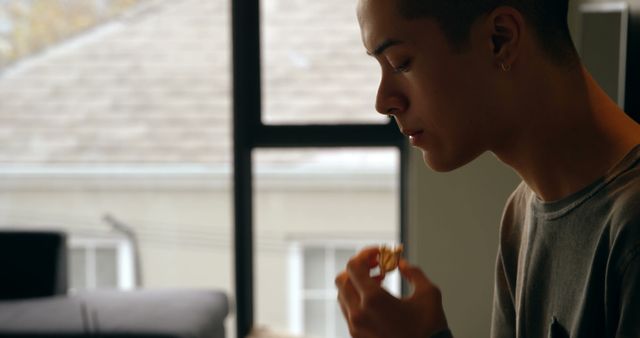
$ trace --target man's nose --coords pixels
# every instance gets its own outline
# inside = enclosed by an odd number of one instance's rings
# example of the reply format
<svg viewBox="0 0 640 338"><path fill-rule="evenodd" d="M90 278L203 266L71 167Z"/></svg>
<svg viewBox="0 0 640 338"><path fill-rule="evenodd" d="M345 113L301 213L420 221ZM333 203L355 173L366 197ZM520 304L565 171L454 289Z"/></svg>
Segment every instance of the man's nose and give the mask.
<svg viewBox="0 0 640 338"><path fill-rule="evenodd" d="M407 106L407 101L404 95L396 88L390 84L383 81L381 81L378 90L376 98L376 110L381 114L390 116L393 115L397 115L405 110Z"/></svg>

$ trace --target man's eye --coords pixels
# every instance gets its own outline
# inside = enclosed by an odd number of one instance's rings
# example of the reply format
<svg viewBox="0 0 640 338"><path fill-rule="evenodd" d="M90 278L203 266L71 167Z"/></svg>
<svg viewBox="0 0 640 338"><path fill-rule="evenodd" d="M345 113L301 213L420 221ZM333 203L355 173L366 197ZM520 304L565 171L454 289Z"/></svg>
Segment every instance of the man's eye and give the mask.
<svg viewBox="0 0 640 338"><path fill-rule="evenodd" d="M394 68L394 73L400 73L409 71L409 67L411 62L411 59L407 59L407 60L403 62L399 65L395 67Z"/></svg>

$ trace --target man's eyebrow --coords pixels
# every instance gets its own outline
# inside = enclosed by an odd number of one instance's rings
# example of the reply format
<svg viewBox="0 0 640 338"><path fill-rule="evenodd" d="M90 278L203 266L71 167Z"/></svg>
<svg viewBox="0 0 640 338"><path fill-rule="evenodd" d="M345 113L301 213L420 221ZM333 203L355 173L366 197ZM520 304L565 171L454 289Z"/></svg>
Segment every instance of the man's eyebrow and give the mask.
<svg viewBox="0 0 640 338"><path fill-rule="evenodd" d="M395 39L387 39L380 44L375 48L373 52L371 52L367 51L367 54L371 56L378 56L384 52L384 51L390 47L403 43L403 41Z"/></svg>

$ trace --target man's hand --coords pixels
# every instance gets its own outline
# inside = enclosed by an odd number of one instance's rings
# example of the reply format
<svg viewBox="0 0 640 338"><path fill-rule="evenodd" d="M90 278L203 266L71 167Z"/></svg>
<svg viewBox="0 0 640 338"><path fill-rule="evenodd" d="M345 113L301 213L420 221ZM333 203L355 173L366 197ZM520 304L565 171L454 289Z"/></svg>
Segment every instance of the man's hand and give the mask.
<svg viewBox="0 0 640 338"><path fill-rule="evenodd" d="M370 270L377 265L378 248L369 248L360 252L350 260L345 271L338 275L335 280L338 291L338 300L349 327L350 333L353 338L427 338L439 331L447 328L447 324L443 309L440 290L429 280L419 268L409 265L404 259L400 260L399 268L401 275L413 285L414 293L407 298L399 299L390 294L380 286L383 276L375 277L370 277Z"/></svg>

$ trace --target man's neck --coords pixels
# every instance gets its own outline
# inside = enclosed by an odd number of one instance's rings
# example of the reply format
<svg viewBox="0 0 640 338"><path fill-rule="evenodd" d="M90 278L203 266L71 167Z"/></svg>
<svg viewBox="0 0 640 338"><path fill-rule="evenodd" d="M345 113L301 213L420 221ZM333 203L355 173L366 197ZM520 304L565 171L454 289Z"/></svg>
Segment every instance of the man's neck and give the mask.
<svg viewBox="0 0 640 338"><path fill-rule="evenodd" d="M541 200L550 201L558 200L580 190L606 174L611 169L636 145L640 143L640 126L634 122L611 101L586 72L581 71L579 76L565 76L553 82L551 89L548 81L532 92L539 93L538 97L532 96L521 116L524 118L518 129L519 133L513 136L512 141L494 150L495 154L504 162L514 168L527 184Z"/></svg>

